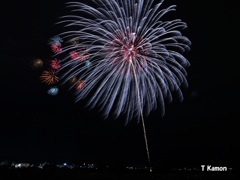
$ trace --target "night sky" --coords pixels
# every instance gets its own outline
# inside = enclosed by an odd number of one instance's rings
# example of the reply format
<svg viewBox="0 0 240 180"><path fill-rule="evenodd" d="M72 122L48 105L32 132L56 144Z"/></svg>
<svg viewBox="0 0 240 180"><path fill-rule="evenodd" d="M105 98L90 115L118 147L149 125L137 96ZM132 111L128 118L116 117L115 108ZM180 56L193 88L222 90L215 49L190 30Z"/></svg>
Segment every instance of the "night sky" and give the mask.
<svg viewBox="0 0 240 180"><path fill-rule="evenodd" d="M5 160L19 162L41 163L46 161L54 163L66 162L71 163L89 162L119 166L127 164L147 165L147 161L142 126L134 120L126 126L123 119L115 119L111 118L104 120L96 109L90 110L84 108L84 102L74 104L74 96L65 89L60 87L60 93L56 96L51 96L47 94L48 87L40 82L38 76L39 72L31 68L32 61L36 58L49 58L48 40L54 35L62 31L55 24L59 17L66 14L65 0L37 1L24 0L16 3L8 2L2 7L5 11L1 11L0 66L1 111L0 124L0 162ZM237 125L239 118L239 59L237 55L239 51L239 36L236 36L240 20L237 14L237 6L228 1L222 1L212 5L208 4L203 1L186 0L182 1L172 0L165 0L163 7L173 4L177 4L177 11L171 13L173 17L179 18L188 24L188 28L182 31L192 42L191 51L183 54L192 65L187 69L188 75L189 88L183 89L184 101L179 103L176 98L172 104L166 104L166 112L164 117L160 116L159 110L154 111L145 120L151 160L154 166L169 166L173 167L194 166L200 167L201 164L206 164L232 167L237 166L237 159L239 152L237 148L239 141L237 137L239 129Z"/></svg>

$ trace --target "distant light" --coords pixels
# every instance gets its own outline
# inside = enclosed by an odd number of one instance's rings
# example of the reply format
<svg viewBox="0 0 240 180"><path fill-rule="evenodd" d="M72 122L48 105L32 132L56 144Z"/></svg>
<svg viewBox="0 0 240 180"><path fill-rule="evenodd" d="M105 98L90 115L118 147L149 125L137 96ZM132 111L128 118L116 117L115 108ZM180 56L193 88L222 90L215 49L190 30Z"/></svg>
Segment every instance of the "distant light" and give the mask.
<svg viewBox="0 0 240 180"><path fill-rule="evenodd" d="M66 164L68 163L64 163L64 166L68 165Z"/></svg>

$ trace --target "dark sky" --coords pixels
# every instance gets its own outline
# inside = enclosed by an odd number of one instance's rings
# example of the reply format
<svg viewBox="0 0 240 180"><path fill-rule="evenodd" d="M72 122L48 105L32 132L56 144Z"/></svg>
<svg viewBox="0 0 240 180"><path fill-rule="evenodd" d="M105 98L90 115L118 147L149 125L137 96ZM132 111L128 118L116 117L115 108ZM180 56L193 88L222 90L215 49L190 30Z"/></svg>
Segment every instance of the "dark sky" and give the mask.
<svg viewBox="0 0 240 180"><path fill-rule="evenodd" d="M26 0L15 3L10 2L2 7L6 10L1 12L0 65L1 94L0 98L1 106L0 135L0 162L5 160L37 163L46 161L55 163L62 162L76 163L81 162L92 162L119 165L135 163L136 164L147 164L143 133L141 123L137 124L134 120L125 127L123 120L108 119L104 121L95 110L90 111L84 108L84 104L75 104L70 93L64 90L60 91L59 95L54 97L47 94L47 87L40 83L35 70L31 69L30 63L36 58L46 58L48 54L48 42L49 38L62 31L54 25L60 16L65 15L64 0L53 0L46 2L37 0L33 1ZM201 164L208 164L224 166L236 166L238 154L237 146L239 141L237 137L239 129L237 125L239 118L239 59L237 55L239 48L236 44L239 40L237 33L237 27L240 22L236 6L229 1L222 1L217 4L210 5L204 2L188 0L181 1L173 0L165 0L164 6L176 4L178 9L173 14L187 23L189 27L182 32L192 41L191 51L185 54L192 65L187 69L188 73L189 89L183 89L184 102L175 101L171 104L166 105L166 115L161 118L157 109L146 120L146 129L148 137L151 160L155 166L168 166L181 167L187 165L200 167Z"/></svg>

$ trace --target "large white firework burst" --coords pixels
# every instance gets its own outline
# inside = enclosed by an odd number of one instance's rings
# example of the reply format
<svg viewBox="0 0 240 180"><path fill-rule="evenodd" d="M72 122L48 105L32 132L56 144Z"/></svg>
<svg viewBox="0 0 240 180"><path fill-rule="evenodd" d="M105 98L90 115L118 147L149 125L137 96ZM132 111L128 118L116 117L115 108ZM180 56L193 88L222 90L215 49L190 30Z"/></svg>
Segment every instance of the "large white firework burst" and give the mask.
<svg viewBox="0 0 240 180"><path fill-rule="evenodd" d="M165 111L165 102L171 102L174 94L182 101L183 97L180 87L188 85L186 77L187 75L185 68L189 66L189 61L182 55L184 51L189 50L190 42L188 38L182 35L181 30L187 27L187 24L179 19L164 21L162 16L171 11L175 11L175 4L166 8L161 8L163 0L157 3L152 0L95 0L88 4L77 2L71 2L67 3L68 7L72 9L70 15L64 16L60 23L63 23L66 29L63 33L59 34L65 43L62 50L58 55L64 57L61 61L62 65L58 73L62 74L61 80L64 84L75 77L79 80L75 82L85 82L85 86L76 92L76 101L86 98L88 99L87 107L91 108L96 107L103 112L105 118L111 114L118 118L121 114L125 116L126 122L134 118L138 120L143 116L148 116L150 112L160 107L162 116ZM78 54L78 60L72 58L71 52ZM82 59L79 57L85 57L87 54L87 58ZM88 65L85 64L87 59Z"/></svg>

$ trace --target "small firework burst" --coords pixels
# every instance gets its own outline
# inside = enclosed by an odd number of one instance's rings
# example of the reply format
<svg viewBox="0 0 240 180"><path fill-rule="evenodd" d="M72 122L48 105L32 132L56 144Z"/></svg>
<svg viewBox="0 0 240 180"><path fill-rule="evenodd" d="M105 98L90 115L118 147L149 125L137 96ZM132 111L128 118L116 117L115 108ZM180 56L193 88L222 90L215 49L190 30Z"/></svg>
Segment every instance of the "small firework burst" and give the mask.
<svg viewBox="0 0 240 180"><path fill-rule="evenodd" d="M64 41L58 36L55 36L55 37L50 38L49 42L50 46L52 44L58 43L60 44Z"/></svg>
<svg viewBox="0 0 240 180"><path fill-rule="evenodd" d="M90 58L90 57L87 50L85 51L78 52L76 51L71 51L69 54L72 60L77 60L83 62L84 62L88 59Z"/></svg>
<svg viewBox="0 0 240 180"><path fill-rule="evenodd" d="M47 70L43 71L43 72L40 77L41 82L46 83L48 85L57 83L59 81L59 77L56 76L55 72L51 69L49 70Z"/></svg>
<svg viewBox="0 0 240 180"><path fill-rule="evenodd" d="M57 87L53 87L51 88L46 92L50 95L55 96L58 94L59 90Z"/></svg>
<svg viewBox="0 0 240 180"><path fill-rule="evenodd" d="M57 53L63 52L62 51L61 44L57 43L53 44L52 43L51 48L52 52Z"/></svg>
<svg viewBox="0 0 240 180"><path fill-rule="evenodd" d="M36 58L35 60L34 58L32 65L34 69L38 69L42 68L43 64L43 63L42 59L38 58Z"/></svg>
<svg viewBox="0 0 240 180"><path fill-rule="evenodd" d="M77 78L75 77L76 76L72 77L69 79L69 83L72 84L73 84L77 82Z"/></svg>
<svg viewBox="0 0 240 180"><path fill-rule="evenodd" d="M52 59L54 60L50 60L50 65L52 69L57 70L61 67L61 63L60 60L56 59Z"/></svg>
<svg viewBox="0 0 240 180"><path fill-rule="evenodd" d="M72 45L76 45L79 44L79 40L72 40L71 43Z"/></svg>
<svg viewBox="0 0 240 180"><path fill-rule="evenodd" d="M49 42L52 52L57 53L63 52L62 51L62 39L58 36L51 38Z"/></svg>
<svg viewBox="0 0 240 180"><path fill-rule="evenodd" d="M76 82L76 89L81 91L82 90L86 87L86 81L82 80L80 80Z"/></svg>
<svg viewBox="0 0 240 180"><path fill-rule="evenodd" d="M69 54L72 60L78 60L80 58L80 54L79 53L75 51L71 51Z"/></svg>

